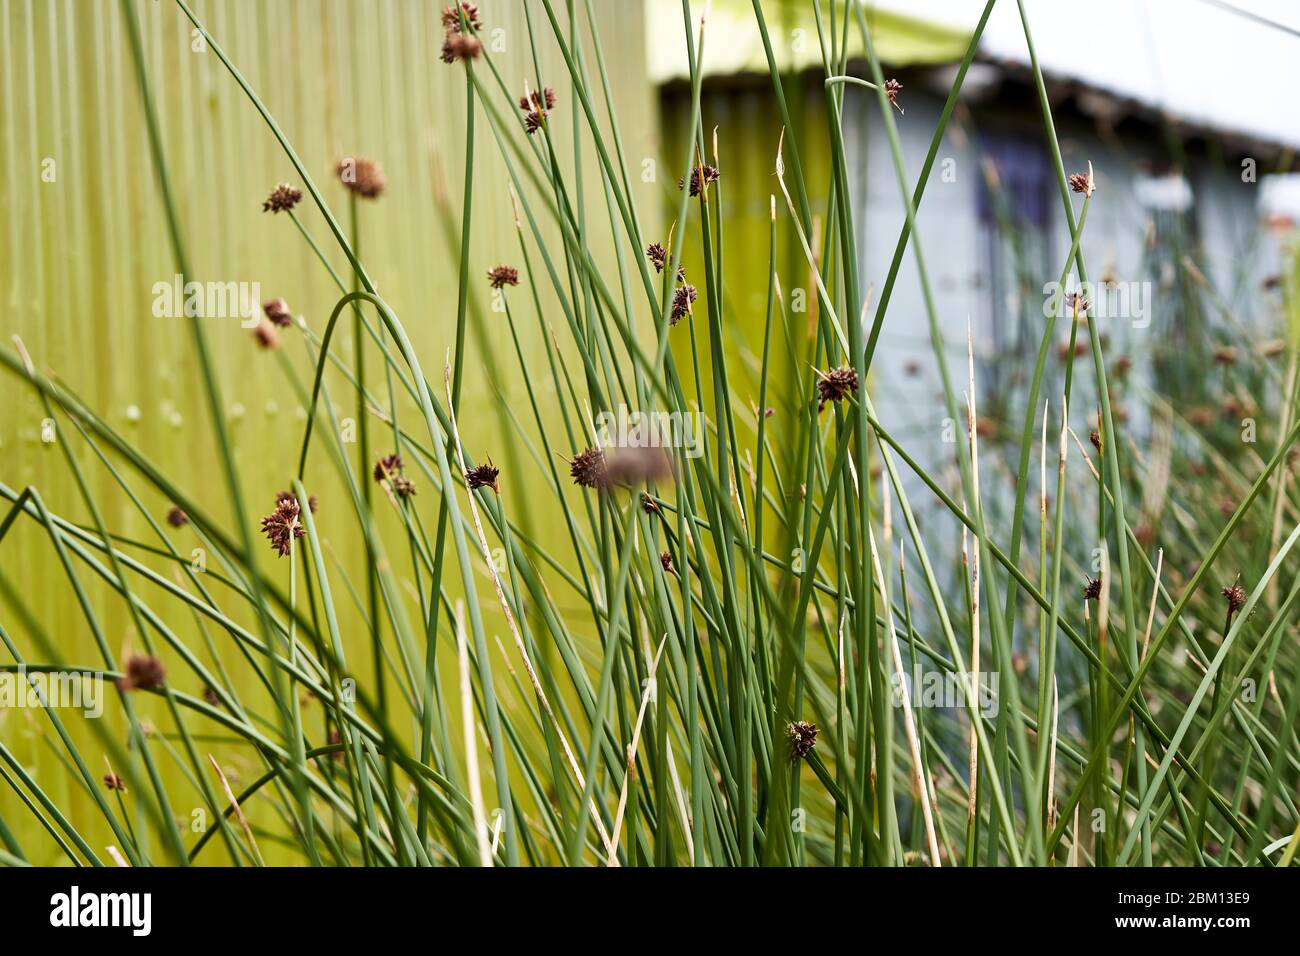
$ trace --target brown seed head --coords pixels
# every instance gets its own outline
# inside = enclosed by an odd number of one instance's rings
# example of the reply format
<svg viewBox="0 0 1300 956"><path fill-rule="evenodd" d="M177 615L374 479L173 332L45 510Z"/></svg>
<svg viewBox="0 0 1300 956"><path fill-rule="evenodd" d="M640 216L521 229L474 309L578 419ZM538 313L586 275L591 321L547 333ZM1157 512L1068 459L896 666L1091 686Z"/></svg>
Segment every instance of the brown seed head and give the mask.
<svg viewBox="0 0 1300 956"><path fill-rule="evenodd" d="M856 393L859 387L859 381L856 371L851 366L845 365L819 374L817 389L819 397L818 412L822 410L829 401L839 402L850 395Z"/></svg>
<svg viewBox="0 0 1300 956"><path fill-rule="evenodd" d="M401 474L404 467L403 461L400 454L393 453L380 458L374 467L373 474L375 481L382 481L387 478Z"/></svg>
<svg viewBox="0 0 1300 956"><path fill-rule="evenodd" d="M467 62L480 56L482 49L481 43L475 36L458 32L448 34L441 49L441 58L444 63L451 64L457 61Z"/></svg>
<svg viewBox="0 0 1300 956"><path fill-rule="evenodd" d="M885 82L884 88L890 104L900 111L900 115L904 112L902 107L897 103L897 97L903 86L899 81L891 78Z"/></svg>
<svg viewBox="0 0 1300 956"><path fill-rule="evenodd" d="M1099 431L1094 429L1095 430L1090 431L1089 438L1090 442L1098 451L1102 451L1102 439Z"/></svg>
<svg viewBox="0 0 1300 956"><path fill-rule="evenodd" d="M492 289L500 289L506 286L517 286L519 281L518 270L514 267L506 265L499 265L488 271L487 276Z"/></svg>
<svg viewBox="0 0 1300 956"><path fill-rule="evenodd" d="M189 519L185 512L178 505L172 505L168 511L166 517L168 524L175 528L179 528L187 524Z"/></svg>
<svg viewBox="0 0 1300 956"><path fill-rule="evenodd" d="M106 788L110 791L115 791L123 793L127 793L127 787L122 779L119 775L110 772L103 777L103 782Z"/></svg>
<svg viewBox="0 0 1300 956"><path fill-rule="evenodd" d="M584 487L600 489L608 486L609 480L604 453L600 448L590 447L574 456L570 463L571 476L576 484Z"/></svg>
<svg viewBox="0 0 1300 956"><path fill-rule="evenodd" d="M278 348L279 338L275 326L265 319L261 319L253 329L253 336L260 347L267 350Z"/></svg>
<svg viewBox="0 0 1300 956"><path fill-rule="evenodd" d="M278 498L275 509L261 520L262 530L280 557L290 554L293 539L304 536L305 532L300 522L300 508L296 498L290 497Z"/></svg>
<svg viewBox="0 0 1300 956"><path fill-rule="evenodd" d="M690 177L689 196L695 197L706 191L708 186L720 179L720 172L716 167L706 164L693 168ZM678 187L680 191L685 185L685 181L679 178Z"/></svg>
<svg viewBox="0 0 1300 956"><path fill-rule="evenodd" d="M147 655L133 655L126 661L123 677L118 679L117 686L124 692L137 689L150 690L160 687L165 678L165 669L157 658Z"/></svg>
<svg viewBox="0 0 1300 956"><path fill-rule="evenodd" d="M371 199L378 198L386 189L386 178L378 164L369 158L357 156L349 156L339 160L336 170L340 180L345 187L363 198Z"/></svg>
<svg viewBox="0 0 1300 956"><path fill-rule="evenodd" d="M291 210L303 197L302 191L287 184L278 184L264 202L262 207L264 212L268 211L274 213Z"/></svg>
<svg viewBox="0 0 1300 956"><path fill-rule="evenodd" d="M666 551L660 553L660 560L662 568L666 573L673 573L674 569L671 554Z"/></svg>
<svg viewBox="0 0 1300 956"><path fill-rule="evenodd" d="M489 487L499 494L499 469L494 466L489 459L486 463L476 465L465 472L465 478L468 486L471 490L485 487Z"/></svg>
<svg viewBox="0 0 1300 956"><path fill-rule="evenodd" d="M290 491L279 491L276 496L277 504L285 500L297 501L296 495ZM317 511L317 497L311 494L308 499L309 510L314 515Z"/></svg>
<svg viewBox="0 0 1300 956"><path fill-rule="evenodd" d="M416 488L413 482L403 476L399 476L392 479L391 483L393 491L399 498L406 499L415 496L416 492Z"/></svg>
<svg viewBox="0 0 1300 956"><path fill-rule="evenodd" d="M674 325L683 318L692 313L692 306L698 296L695 286L687 284L679 286L674 293L670 317L670 325Z"/></svg>
<svg viewBox="0 0 1300 956"><path fill-rule="evenodd" d="M1245 589L1239 584L1232 584L1234 585L1222 588L1221 593L1226 600L1228 605L1229 614L1234 615L1244 607L1247 599L1247 595Z"/></svg>
<svg viewBox="0 0 1300 956"><path fill-rule="evenodd" d="M286 301L282 298L275 298L264 303L263 308L266 318L275 325L279 327L286 327L292 324L292 317L290 309Z"/></svg>
<svg viewBox="0 0 1300 956"><path fill-rule="evenodd" d="M818 731L818 727L810 722L801 720L790 723L787 728L787 733L790 743L792 760L805 759L815 746Z"/></svg>
<svg viewBox="0 0 1300 956"><path fill-rule="evenodd" d="M473 31L477 32L482 29L477 4L464 0L460 4L447 7L442 11L441 18L445 33L459 33L462 29L462 11L465 20Z"/></svg>
<svg viewBox="0 0 1300 956"><path fill-rule="evenodd" d="M1099 577L1094 579L1088 579L1083 588L1083 595L1085 600L1094 601L1099 600L1101 594L1102 582Z"/></svg>
<svg viewBox="0 0 1300 956"><path fill-rule="evenodd" d="M1069 177L1068 182L1070 189L1075 192L1084 194L1089 197L1095 192L1095 181L1091 174L1087 173L1075 173Z"/></svg>

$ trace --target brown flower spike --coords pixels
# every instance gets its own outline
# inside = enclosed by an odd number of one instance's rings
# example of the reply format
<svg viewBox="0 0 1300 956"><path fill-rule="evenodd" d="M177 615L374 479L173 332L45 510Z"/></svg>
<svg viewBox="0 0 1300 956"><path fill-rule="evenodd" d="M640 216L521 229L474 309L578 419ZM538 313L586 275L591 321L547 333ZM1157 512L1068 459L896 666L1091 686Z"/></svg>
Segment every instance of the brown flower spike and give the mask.
<svg viewBox="0 0 1300 956"><path fill-rule="evenodd" d="M253 329L254 338L260 347L268 351L279 347L279 337L274 325L263 318Z"/></svg>
<svg viewBox="0 0 1300 956"><path fill-rule="evenodd" d="M1243 608L1247 599L1247 595L1245 590L1239 583L1234 585L1221 589L1221 593L1227 602L1229 619Z"/></svg>
<svg viewBox="0 0 1300 956"><path fill-rule="evenodd" d="M474 36L457 32L447 35L441 50L441 58L444 63L451 64L457 61L467 62L476 58L481 54L482 48L480 41Z"/></svg>
<svg viewBox="0 0 1300 956"><path fill-rule="evenodd" d="M693 168L690 177L689 196L696 197L706 191L708 186L720 179L720 172L716 167L706 164ZM685 187L685 181L679 179L678 186L679 190Z"/></svg>
<svg viewBox="0 0 1300 956"><path fill-rule="evenodd" d="M374 199L382 195L387 185L386 177L376 162L366 157L350 156L340 160L335 168L342 184L355 194L363 198Z"/></svg>
<svg viewBox="0 0 1300 956"><path fill-rule="evenodd" d="M501 289L505 286L517 286L519 280L518 271L515 267L504 265L499 265L488 271L487 276L492 289Z"/></svg>
<svg viewBox="0 0 1300 956"><path fill-rule="evenodd" d="M292 491L279 491L276 496L277 504L282 501L287 500L297 501L296 496ZM309 510L314 515L317 511L317 497L311 494L308 499Z"/></svg>
<svg viewBox="0 0 1300 956"><path fill-rule="evenodd" d="M499 494L499 469L494 466L490 459L485 463L474 466L465 472L465 477L468 487L472 490L485 487L489 487L495 492Z"/></svg>
<svg viewBox="0 0 1300 956"><path fill-rule="evenodd" d="M262 530L280 557L290 554L293 539L304 536L305 532L300 522L300 507L295 497L278 498L275 509L261 520Z"/></svg>
<svg viewBox="0 0 1300 956"><path fill-rule="evenodd" d="M524 120L527 133L531 135L545 125L550 111L555 106L556 98L553 90L548 87L541 91L528 90L519 100L519 107L524 113Z"/></svg>
<svg viewBox="0 0 1300 956"><path fill-rule="evenodd" d="M174 528L180 528L187 524L189 519L185 512L179 506L174 505L167 511L166 521Z"/></svg>
<svg viewBox="0 0 1300 956"><path fill-rule="evenodd" d="M891 78L885 82L884 89L890 103L893 106L903 115L904 109L897 103L897 97L903 86L899 81Z"/></svg>
<svg viewBox="0 0 1300 956"><path fill-rule="evenodd" d="M1086 173L1076 173L1069 176L1068 181L1069 186L1072 191L1083 194L1087 197L1091 197L1095 191L1096 187L1091 165Z"/></svg>
<svg viewBox="0 0 1300 956"><path fill-rule="evenodd" d="M692 285L682 285L676 289L672 301L672 306L670 316L670 325L674 325L683 318L692 313L692 306L697 298L697 289Z"/></svg>
<svg viewBox="0 0 1300 956"><path fill-rule="evenodd" d="M275 213L292 210L303 197L302 191L283 182L275 187L263 204L263 211Z"/></svg>
<svg viewBox="0 0 1300 956"><path fill-rule="evenodd" d="M815 745L818 732L816 725L803 720L790 723L787 728L787 733L790 743L792 760L805 759L812 751Z"/></svg>
<svg viewBox="0 0 1300 956"><path fill-rule="evenodd" d="M1083 595L1085 600L1094 601L1099 600L1101 594L1102 582L1100 578L1088 579L1083 588Z"/></svg>
<svg viewBox="0 0 1300 956"><path fill-rule="evenodd" d="M859 380L856 372L851 366L845 365L823 373L819 372L817 387L819 397L818 412L822 411L827 403L831 401L838 402L852 394L856 393L859 387Z"/></svg>
<svg viewBox="0 0 1300 956"><path fill-rule="evenodd" d="M127 793L127 787L122 779L119 775L110 772L103 777L103 783L108 790L123 793Z"/></svg>
<svg viewBox="0 0 1300 956"><path fill-rule="evenodd" d="M650 244L646 250L646 256L655 268L657 273L662 273L667 265L668 259L667 252L662 244L656 242ZM677 272L677 282L685 282L685 268L679 265Z"/></svg>
<svg viewBox="0 0 1300 956"><path fill-rule="evenodd" d="M135 690L151 690L161 686L165 678L165 669L157 658L147 655L134 655L128 658L124 670L124 676L117 681L118 688L124 692Z"/></svg>
<svg viewBox="0 0 1300 956"><path fill-rule="evenodd" d="M594 488L604 488L608 483L608 478L604 453L599 448L589 447L575 456L570 463L571 476L575 483L583 487Z"/></svg>
<svg viewBox="0 0 1300 956"><path fill-rule="evenodd" d="M279 327L288 327L292 322L292 317L290 309L286 301L282 297L267 301L263 305L264 314L269 321Z"/></svg>

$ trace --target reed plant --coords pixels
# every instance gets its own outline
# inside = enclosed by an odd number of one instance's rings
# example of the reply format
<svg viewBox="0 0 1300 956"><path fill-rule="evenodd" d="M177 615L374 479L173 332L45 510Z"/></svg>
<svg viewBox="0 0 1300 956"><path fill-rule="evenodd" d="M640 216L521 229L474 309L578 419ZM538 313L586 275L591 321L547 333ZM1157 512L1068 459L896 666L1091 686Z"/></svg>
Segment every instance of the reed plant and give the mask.
<svg viewBox="0 0 1300 956"><path fill-rule="evenodd" d="M34 776L0 738L0 776L29 816L0 820L3 863L345 865L1290 865L1300 844L1296 542L1300 529L1292 450L1300 433L1294 340L1261 347L1228 320L1198 408L1141 383L1110 353L1083 297L1043 326L1032 369L995 436L982 429L973 334L963 363L951 363L916 216L994 1L987 0L919 168L905 163L899 137L907 91L884 73L860 3L811 0L821 60L824 128L796 127L763 1L752 1L771 76L765 98L786 132L770 144L771 195L730 194L728 144L703 113L708 5L681 3L683 55L691 63L689 109L664 121L682 126L668 210L640 208L618 114L592 0L526 2L528 72L537 74L541 46L558 51L568 73L509 89L479 8L462 2L443 13L443 68L464 77L462 196L433 215L457 248L455 295L429 309L453 330L445 354L420 354L368 267L362 244L370 203L393 201L377 159L345 156L319 184L320 157L302 157L210 27L177 0L296 177L270 191L264 224L307 246L337 304L314 325L273 300L248 347L274 349L285 389L308 409L298 446L274 449L289 480L249 501L234 457L224 390L201 319L185 319L208 417L197 433L220 451L221 474L200 482L164 472L145 449L17 344L0 358L60 424L66 469L90 520L51 512L40 487L0 485L0 544L23 523L39 529L98 648L98 659L68 661L15 582L0 579L5 674L83 674L104 684L110 717L74 734L58 707L43 707L60 776ZM918 278L946 414L960 430L938 468L875 413L872 370L901 268L910 256ZM852 109L876 114L888 145L905 220L879 287L867 285L844 120ZM1087 210L1106 199L1089 170L1064 166L1044 80L1021 4L1045 147L1052 156L1069 247L1058 274L1087 280ZM767 205L767 260L747 271L766 306L755 322L740 322L728 297L726 204L759 200ZM189 257L133 0L120 1L177 273L199 277ZM471 261L478 150L495 150L508 172L517 240L487 271ZM623 408L698 424L689 441L611 443L603 426ZM461 400L466 379L522 382L526 406L473 407ZM474 296L492 296L494 357L481 367L467 343ZM777 259L781 243L793 240L813 307L793 313ZM130 614L132 652L117 654L91 588L102 588ZM816 190L798 143L824 141L829 185ZM152 536L127 538L107 518L124 506L138 512ZM1189 261L1178 281L1213 309L1216 291ZM208 557L201 569L175 544L177 527L197 536ZM1067 349L1063 391L1047 385L1058 346ZM93 491L88 469L113 479L112 507ZM509 439L483 448L480 422L491 417ZM956 699L931 700L924 677L938 677ZM338 550L359 556L364 580L346 574ZM557 516L561 534L536 533L539 513ZM1248 412L1259 433L1244 444L1236 424ZM1148 411L1140 438L1122 409ZM1294 310L1293 276L1275 294Z"/></svg>

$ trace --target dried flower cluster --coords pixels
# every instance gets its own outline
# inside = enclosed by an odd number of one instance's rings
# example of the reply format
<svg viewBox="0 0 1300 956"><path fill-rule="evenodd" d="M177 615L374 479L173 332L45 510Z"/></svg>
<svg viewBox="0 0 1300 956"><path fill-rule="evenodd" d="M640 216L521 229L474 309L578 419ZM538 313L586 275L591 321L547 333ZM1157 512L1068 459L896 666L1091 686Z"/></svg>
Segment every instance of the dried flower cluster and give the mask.
<svg viewBox="0 0 1300 956"><path fill-rule="evenodd" d="M890 103L903 115L904 109L897 103L897 97L903 86L898 80L891 78L885 82L884 89Z"/></svg>
<svg viewBox="0 0 1300 956"><path fill-rule="evenodd" d="M279 491L276 496L277 504L285 500L290 500L297 501L296 495L290 491ZM317 497L311 494L308 499L309 510L314 515L317 511Z"/></svg>
<svg viewBox="0 0 1300 956"><path fill-rule="evenodd" d="M692 306L697 297L697 290L693 285L683 284L676 289L673 296L670 317L670 325L674 325L683 318L692 313Z"/></svg>
<svg viewBox="0 0 1300 956"><path fill-rule="evenodd" d="M165 669L157 658L147 655L132 655L127 659L124 670L124 676L116 681L118 688L124 692L135 690L152 690L162 685L165 678Z"/></svg>
<svg viewBox="0 0 1300 956"><path fill-rule="evenodd" d="M657 273L662 273L668 262L667 252L664 246L657 242L649 244L646 250L646 256L655 268ZM679 265L676 276L677 282L685 282L685 268Z"/></svg>
<svg viewBox="0 0 1300 956"><path fill-rule="evenodd" d="M1070 189L1074 192L1083 194L1087 197L1092 197L1096 187L1094 178L1090 168L1087 173L1076 173L1069 176L1068 181Z"/></svg>
<svg viewBox="0 0 1300 956"><path fill-rule="evenodd" d="M261 319L253 329L253 336L260 347L268 350L277 348L279 344L279 338L278 333L274 325L266 319Z"/></svg>
<svg viewBox="0 0 1300 956"><path fill-rule="evenodd" d="M378 164L369 158L358 156L350 156L340 159L336 167L336 171L342 184L355 194L363 198L374 199L382 195L386 188L387 183L386 178Z"/></svg>
<svg viewBox="0 0 1300 956"><path fill-rule="evenodd" d="M285 497L278 496L276 505L272 512L261 519L261 529L279 555L284 556L290 554L293 539L304 536L305 531L300 522L300 507L295 496L290 495Z"/></svg>
<svg viewBox="0 0 1300 956"><path fill-rule="evenodd" d="M302 191L283 182L275 187L263 204L262 211L275 213L292 210L297 203L301 201L303 195Z"/></svg>
<svg viewBox="0 0 1300 956"><path fill-rule="evenodd" d="M574 456L570 463L570 473L575 483L583 487L600 489L606 487L609 481L604 452L600 448L590 447Z"/></svg>
<svg viewBox="0 0 1300 956"><path fill-rule="evenodd" d="M490 487L495 492L499 494L499 469L493 465L490 459L485 463L469 468L465 473L465 477L468 487L472 490L486 487Z"/></svg>
<svg viewBox="0 0 1300 956"><path fill-rule="evenodd" d="M474 34L481 30L482 25L476 4L464 0L460 3L446 8L442 11L442 23L444 30L444 41L441 51L442 62L450 64L458 61L468 61L478 57L482 51L481 43ZM471 32L463 31L466 25Z"/></svg>
<svg viewBox="0 0 1300 956"><path fill-rule="evenodd" d="M109 772L103 778L103 782L107 790L123 793L127 793L127 788L123 780L119 775Z"/></svg>
<svg viewBox="0 0 1300 956"><path fill-rule="evenodd" d="M1233 584L1232 586L1226 587L1221 590L1222 596L1226 599L1228 606L1228 612L1229 616L1234 615L1244 607L1247 599L1247 595L1245 589L1239 584Z"/></svg>
<svg viewBox="0 0 1300 956"><path fill-rule="evenodd" d="M803 720L790 723L787 728L787 733L790 743L792 760L804 759L811 753L815 745L818 733L818 729L815 724Z"/></svg>
<svg viewBox="0 0 1300 956"><path fill-rule="evenodd" d="M499 265L488 271L487 276L492 289L500 289L508 285L513 287L518 285L519 278L517 268L505 265Z"/></svg>
<svg viewBox="0 0 1300 956"><path fill-rule="evenodd" d="M819 374L817 389L819 398L818 411L822 411L827 403L831 401L838 402L852 394L856 393L859 387L859 381L855 368L845 365Z"/></svg>
<svg viewBox="0 0 1300 956"><path fill-rule="evenodd" d="M705 164L695 167L692 171L690 177L689 193L690 197L696 197L707 191L707 187L720 178L720 172L716 167ZM685 181L679 178L678 185L679 190L685 186Z"/></svg>
<svg viewBox="0 0 1300 956"><path fill-rule="evenodd" d="M383 457L376 463L373 474L376 481L381 482L387 481L394 494L404 499L415 495L416 491L414 484L404 476L404 464L400 454L395 453Z"/></svg>
<svg viewBox="0 0 1300 956"><path fill-rule="evenodd" d="M279 327L288 327L292 322L292 314L286 301L282 298L276 298L263 303L263 309L267 320Z"/></svg>
<svg viewBox="0 0 1300 956"><path fill-rule="evenodd" d="M550 110L555 107L556 99L554 91L548 87L540 91L526 90L525 95L519 99L519 107L523 111L526 132L530 135L545 126Z"/></svg>
<svg viewBox="0 0 1300 956"><path fill-rule="evenodd" d="M178 505L172 505L168 511L166 517L168 524L175 528L180 528L187 524L189 519L185 512Z"/></svg>
<svg viewBox="0 0 1300 956"><path fill-rule="evenodd" d="M1083 591L1084 600L1093 601L1099 600L1102 588L1102 582L1100 578L1090 579L1086 580Z"/></svg>

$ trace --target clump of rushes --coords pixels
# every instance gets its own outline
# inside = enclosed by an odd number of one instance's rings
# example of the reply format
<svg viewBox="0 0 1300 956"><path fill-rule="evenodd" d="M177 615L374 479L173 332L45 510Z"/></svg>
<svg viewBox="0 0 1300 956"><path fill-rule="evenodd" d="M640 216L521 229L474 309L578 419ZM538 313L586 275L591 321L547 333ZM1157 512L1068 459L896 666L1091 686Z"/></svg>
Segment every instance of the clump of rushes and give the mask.
<svg viewBox="0 0 1300 956"><path fill-rule="evenodd" d="M499 494L499 469L492 464L490 459L485 463L477 465L467 470L464 476L468 486L472 490L486 487L490 487L495 492Z"/></svg>
<svg viewBox="0 0 1300 956"><path fill-rule="evenodd" d="M575 483L583 487L599 489L606 487L609 481L604 452L600 448L590 447L574 456L570 463L570 473Z"/></svg>
<svg viewBox="0 0 1300 956"><path fill-rule="evenodd" d="M884 90L891 105L898 109L900 115L904 113L904 109L897 103L897 97L903 86L898 80L891 78L885 82Z"/></svg>
<svg viewBox="0 0 1300 956"><path fill-rule="evenodd" d="M444 63L450 64L460 61L467 61L478 57L482 51L481 42L472 34L482 29L482 25L479 17L477 5L469 2L463 2L446 8L442 11L442 23L444 30L444 41L441 51L441 58ZM463 32L466 25L472 32Z"/></svg>
<svg viewBox="0 0 1300 956"><path fill-rule="evenodd" d="M492 288L498 290L508 285L513 287L518 285L519 277L517 268L506 265L499 265L488 271L487 277Z"/></svg>
<svg viewBox="0 0 1300 956"><path fill-rule="evenodd" d="M118 688L124 692L136 690L152 690L161 686L165 678L165 670L158 658L148 655L132 655L127 659L124 670L124 676L116 681Z"/></svg>
<svg viewBox="0 0 1300 956"><path fill-rule="evenodd" d="M263 303L263 310L267 320L279 327L288 327L292 322L292 316L287 302L282 298L276 298Z"/></svg>
<svg viewBox="0 0 1300 956"><path fill-rule="evenodd" d="M1102 582L1100 578L1090 578L1086 582L1083 588L1083 596L1086 601L1096 601L1100 598L1102 586Z"/></svg>
<svg viewBox="0 0 1300 956"><path fill-rule="evenodd" d="M818 372L819 378L817 384L817 389L819 398L818 411L822 411L828 401L838 402L858 391L859 381L856 371L851 366L845 365L825 372Z"/></svg>
<svg viewBox="0 0 1300 956"><path fill-rule="evenodd" d="M527 133L531 135L546 125L550 110L554 108L556 101L554 91L548 87L540 91L527 90L519 100L519 106L524 114L524 122Z"/></svg>
<svg viewBox="0 0 1300 956"><path fill-rule="evenodd" d="M814 749L818 732L816 725L807 721L800 720L792 722L787 726L787 733L790 743L791 756L793 760L805 759Z"/></svg>
<svg viewBox="0 0 1300 956"><path fill-rule="evenodd" d="M169 525L175 528L180 528L187 524L189 519L183 509L176 505L172 505L167 512L166 519Z"/></svg>
<svg viewBox="0 0 1300 956"><path fill-rule="evenodd" d="M276 186L264 202L262 208L264 212L278 213L282 211L290 211L300 202L303 196L302 190L283 183Z"/></svg>
<svg viewBox="0 0 1300 956"><path fill-rule="evenodd" d="M122 793L127 793L127 787L122 779L119 775L109 772L103 778L104 786L110 791L114 791Z"/></svg>
<svg viewBox="0 0 1300 956"><path fill-rule="evenodd" d="M369 158L348 156L341 159L336 166L336 171L342 184L355 194L363 198L376 199L385 192L387 184L386 177L377 163Z"/></svg>
<svg viewBox="0 0 1300 956"><path fill-rule="evenodd" d="M1068 179L1069 188L1074 192L1083 194L1087 197L1092 197L1096 187L1092 171L1090 167L1088 172L1071 174Z"/></svg>
<svg viewBox="0 0 1300 956"><path fill-rule="evenodd" d="M276 496L277 504L282 501L287 500L292 500L296 502L296 495L289 491L279 491ZM308 499L309 510L314 515L317 511L317 497L311 494Z"/></svg>
<svg viewBox="0 0 1300 956"><path fill-rule="evenodd" d="M712 165L704 164L694 168L690 175L689 193L690 197L696 197L707 191L707 187L720 178L720 171ZM686 184L682 178L678 180L678 190L682 189Z"/></svg>
<svg viewBox="0 0 1300 956"><path fill-rule="evenodd" d="M691 314L693 304L697 298L697 290L693 285L685 284L678 287L674 293L670 315L670 325L674 326L683 318Z"/></svg>
<svg viewBox="0 0 1300 956"><path fill-rule="evenodd" d="M260 347L267 350L278 348L279 344L279 338L278 333L274 325L266 319L261 319L253 329L253 336Z"/></svg>
<svg viewBox="0 0 1300 956"><path fill-rule="evenodd" d="M1221 590L1221 594L1226 600L1228 609L1227 613L1229 624L1234 616L1244 607L1247 597L1245 589L1238 583L1234 584Z"/></svg>
<svg viewBox="0 0 1300 956"><path fill-rule="evenodd" d="M273 547L281 557L289 554L292 548L292 540L302 536L306 533L300 522L300 507L295 496L277 498L276 508L261 520L261 528Z"/></svg>
<svg viewBox="0 0 1300 956"><path fill-rule="evenodd" d="M667 265L667 252L664 246L657 242L649 244L646 250L646 256L655 268L657 273L662 273ZM685 267L679 265L676 278L678 282L685 282Z"/></svg>

